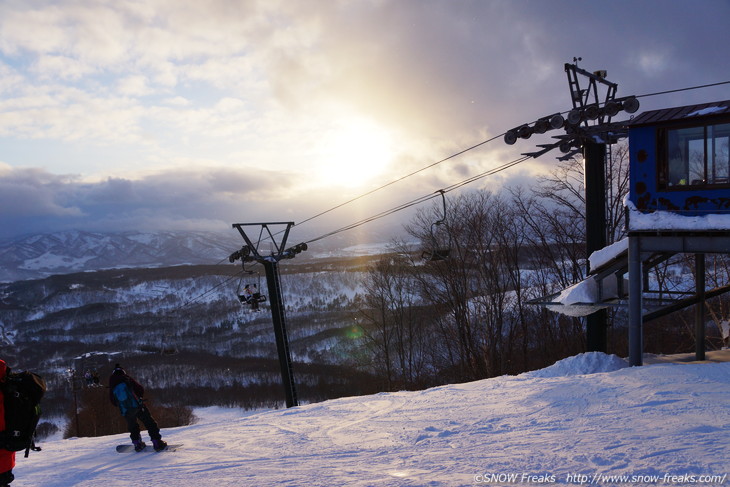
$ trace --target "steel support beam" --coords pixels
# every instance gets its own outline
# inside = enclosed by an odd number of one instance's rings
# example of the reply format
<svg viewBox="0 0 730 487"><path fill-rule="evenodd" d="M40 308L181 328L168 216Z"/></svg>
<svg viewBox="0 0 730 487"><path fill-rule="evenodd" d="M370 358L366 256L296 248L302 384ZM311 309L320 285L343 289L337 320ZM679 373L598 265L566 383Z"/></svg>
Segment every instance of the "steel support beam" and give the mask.
<svg viewBox="0 0 730 487"><path fill-rule="evenodd" d="M730 236L725 232L629 232L628 273L629 277L629 361L632 366L642 364L643 345L642 340L642 323L687 306L693 302L695 303L695 352L697 360L705 360L706 316L705 301L707 297L719 295L728 291L727 286L706 292L706 272L705 253L730 253ZM643 316L643 296L641 288L644 277L642 270L642 256L653 252L695 253L695 278L696 284L695 295L668 307Z"/></svg>
<svg viewBox="0 0 730 487"><path fill-rule="evenodd" d="M630 235L635 235L641 238L641 251L646 252L696 253L723 253L730 254L730 235L725 232L696 234L686 233L682 234L674 233L661 234L645 232L630 232Z"/></svg>
<svg viewBox="0 0 730 487"><path fill-rule="evenodd" d="M628 260L629 292L629 366L642 366L643 344L643 326L642 313L643 309L642 282L643 278L642 265L640 242L640 237L629 237Z"/></svg>
<svg viewBox="0 0 730 487"><path fill-rule="evenodd" d="M606 215L605 164L606 145L586 141L584 145L584 165L586 212L586 251L588 257L593 252L603 249L606 245ZM603 309L586 316L586 342L588 351L607 352L607 323L608 319L607 310ZM591 273L590 265L588 262L587 275Z"/></svg>
<svg viewBox="0 0 730 487"><path fill-rule="evenodd" d="M287 408L298 406L298 401L292 366L292 362L286 326L286 322L277 261L264 259L261 261L265 270L273 323L282 380L285 391L286 404Z"/></svg>
<svg viewBox="0 0 730 487"><path fill-rule="evenodd" d="M695 344L696 360L700 361L705 359L705 267L705 254L695 254L696 293L698 301L695 307Z"/></svg>

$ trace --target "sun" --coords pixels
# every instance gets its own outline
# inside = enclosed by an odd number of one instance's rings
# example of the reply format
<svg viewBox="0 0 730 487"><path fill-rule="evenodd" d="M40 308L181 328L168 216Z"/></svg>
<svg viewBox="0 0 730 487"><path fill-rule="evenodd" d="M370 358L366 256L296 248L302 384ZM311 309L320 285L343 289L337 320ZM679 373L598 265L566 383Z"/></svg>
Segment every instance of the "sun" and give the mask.
<svg viewBox="0 0 730 487"><path fill-rule="evenodd" d="M321 142L321 147L316 182L329 186L335 185L350 188L364 185L385 171L393 159L394 150L392 136L388 131L374 123L363 119L352 119L334 127L323 135Z"/></svg>

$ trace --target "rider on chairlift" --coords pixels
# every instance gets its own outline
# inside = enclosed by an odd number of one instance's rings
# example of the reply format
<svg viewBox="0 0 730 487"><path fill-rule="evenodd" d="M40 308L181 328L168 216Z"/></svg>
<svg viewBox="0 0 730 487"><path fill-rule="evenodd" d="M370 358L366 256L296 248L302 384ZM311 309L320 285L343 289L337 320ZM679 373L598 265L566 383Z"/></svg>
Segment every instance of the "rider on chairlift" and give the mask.
<svg viewBox="0 0 730 487"><path fill-rule="evenodd" d="M252 285L246 284L243 290L243 293L238 296L241 303L250 304L252 310L258 310L261 296L257 288L256 283Z"/></svg>
<svg viewBox="0 0 730 487"><path fill-rule="evenodd" d="M241 304L245 304L250 305L252 311L259 311L259 304L266 301L267 297L259 292L257 284L246 284L242 289L242 285L249 278L245 277L254 274L254 271L245 269L245 260L242 266L242 274L237 286L236 295ZM232 259L236 254L243 255L249 255L242 250L233 254ZM260 286L260 275L258 275L258 281ZM247 249L246 252L250 252Z"/></svg>

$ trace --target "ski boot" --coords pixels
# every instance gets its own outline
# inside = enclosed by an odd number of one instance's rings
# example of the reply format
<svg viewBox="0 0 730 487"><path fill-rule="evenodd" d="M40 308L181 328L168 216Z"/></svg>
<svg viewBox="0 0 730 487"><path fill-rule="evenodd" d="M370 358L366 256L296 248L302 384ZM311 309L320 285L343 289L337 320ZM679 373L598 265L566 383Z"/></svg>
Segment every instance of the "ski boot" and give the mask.
<svg viewBox="0 0 730 487"><path fill-rule="evenodd" d="M153 438L153 447L155 451L160 451L164 450L167 446L167 445L168 444L161 439L154 440Z"/></svg>
<svg viewBox="0 0 730 487"><path fill-rule="evenodd" d="M0 476L0 487L10 487L10 483L14 480L14 476L11 470L1 473Z"/></svg>
<svg viewBox="0 0 730 487"><path fill-rule="evenodd" d="M134 448L136 452L139 452L143 450L146 446L146 444L141 440L133 440Z"/></svg>

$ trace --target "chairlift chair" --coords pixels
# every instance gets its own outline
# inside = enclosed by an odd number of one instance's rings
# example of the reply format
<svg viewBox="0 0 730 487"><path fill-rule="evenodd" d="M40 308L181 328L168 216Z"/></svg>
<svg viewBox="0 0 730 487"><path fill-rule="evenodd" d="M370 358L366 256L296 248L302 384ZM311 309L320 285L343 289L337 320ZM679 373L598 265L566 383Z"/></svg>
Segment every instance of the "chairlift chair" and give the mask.
<svg viewBox="0 0 730 487"><path fill-rule="evenodd" d="M246 283L244 286L244 279L248 273L248 275L252 275L255 271L246 271L244 267L243 271L244 273L239 281L236 293L240 303L243 305L250 305L252 310L258 310L258 304L266 301L268 298L260 293L260 283L261 277L259 273L257 273L257 284Z"/></svg>
<svg viewBox="0 0 730 487"><path fill-rule="evenodd" d="M448 246L440 245L434 231L434 226L439 226L445 223L447 215L446 210L445 190L439 190L442 199L443 209L442 218L431 224L430 230L431 248L422 252L422 259L433 262L446 260L449 256L451 249L451 236L447 227L446 232L448 235Z"/></svg>

